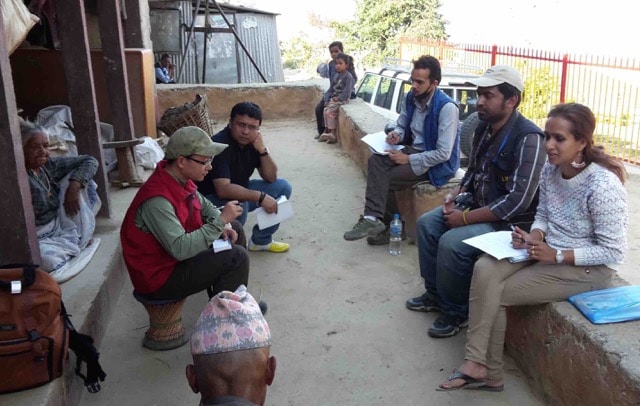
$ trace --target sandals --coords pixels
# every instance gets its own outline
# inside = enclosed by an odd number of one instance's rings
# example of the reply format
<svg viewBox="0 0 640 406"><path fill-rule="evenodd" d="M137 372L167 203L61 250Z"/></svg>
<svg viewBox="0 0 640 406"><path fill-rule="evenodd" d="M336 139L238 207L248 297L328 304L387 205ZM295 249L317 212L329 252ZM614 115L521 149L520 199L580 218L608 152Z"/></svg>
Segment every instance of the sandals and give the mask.
<svg viewBox="0 0 640 406"><path fill-rule="evenodd" d="M466 388L475 388L486 387L482 390L487 390L488 387L485 385L485 381L474 378L459 371L457 371L448 377L447 382L450 382L459 378L465 382L461 386L453 387L449 388L443 387L441 383L436 389L436 391L451 391Z"/></svg>

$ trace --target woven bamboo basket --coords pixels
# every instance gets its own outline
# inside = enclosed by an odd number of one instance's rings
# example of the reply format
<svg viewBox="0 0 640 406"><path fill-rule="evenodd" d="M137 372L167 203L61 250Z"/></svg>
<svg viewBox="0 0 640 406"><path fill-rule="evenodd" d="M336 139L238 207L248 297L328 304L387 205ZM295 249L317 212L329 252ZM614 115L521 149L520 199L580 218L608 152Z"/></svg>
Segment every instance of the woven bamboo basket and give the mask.
<svg viewBox="0 0 640 406"><path fill-rule="evenodd" d="M146 338L156 341L168 341L173 340L185 334L185 330L182 324L181 312L185 302L184 299L174 303L158 305L143 304L149 315L150 322L150 326L146 333Z"/></svg>
<svg viewBox="0 0 640 406"><path fill-rule="evenodd" d="M214 132L212 123L209 117L206 95L197 95L193 103L188 103L181 107L168 109L164 114L158 126L167 136L171 136L177 129L187 126L196 126L202 129L210 135Z"/></svg>

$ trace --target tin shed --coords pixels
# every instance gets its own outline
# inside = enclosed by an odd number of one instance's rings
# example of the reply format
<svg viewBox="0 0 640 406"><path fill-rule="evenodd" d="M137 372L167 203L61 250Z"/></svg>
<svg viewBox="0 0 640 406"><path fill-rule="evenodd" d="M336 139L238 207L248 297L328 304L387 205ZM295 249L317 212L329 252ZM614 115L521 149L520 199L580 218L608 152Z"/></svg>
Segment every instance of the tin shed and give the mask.
<svg viewBox="0 0 640 406"><path fill-rule="evenodd" d="M162 53L169 53L177 66L176 83L213 83L217 84L279 82L284 81L284 77L277 34L276 19L277 13L270 12L209 0L211 1L170 1L150 2L151 27L154 52L158 61Z"/></svg>

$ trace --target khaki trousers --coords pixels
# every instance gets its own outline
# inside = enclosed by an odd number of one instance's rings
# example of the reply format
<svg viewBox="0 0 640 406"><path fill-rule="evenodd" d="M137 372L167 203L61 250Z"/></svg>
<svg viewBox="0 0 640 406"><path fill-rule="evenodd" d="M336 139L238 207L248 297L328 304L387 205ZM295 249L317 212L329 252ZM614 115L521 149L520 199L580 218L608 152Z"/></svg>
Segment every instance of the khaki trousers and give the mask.
<svg viewBox="0 0 640 406"><path fill-rule="evenodd" d="M537 262L527 262L512 264L505 260L498 261L487 255L483 255L476 262L471 284L469 300L469 324L465 359L487 366L489 379L502 379L502 360L505 334L507 322L506 307L511 306L541 304L565 300L572 295L588 291L603 289L611 286L616 271L603 265L595 266L581 266L550 264L544 264Z"/></svg>

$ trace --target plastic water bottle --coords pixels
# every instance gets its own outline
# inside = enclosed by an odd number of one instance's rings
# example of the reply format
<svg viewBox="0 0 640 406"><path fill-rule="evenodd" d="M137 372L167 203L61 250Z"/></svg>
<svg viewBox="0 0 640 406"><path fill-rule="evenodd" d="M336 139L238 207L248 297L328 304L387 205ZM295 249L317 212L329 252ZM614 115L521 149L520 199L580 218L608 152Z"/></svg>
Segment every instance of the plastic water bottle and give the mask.
<svg viewBox="0 0 640 406"><path fill-rule="evenodd" d="M399 214L394 214L394 217L390 224L390 230L389 253L392 255L401 255L402 236L403 225L399 217Z"/></svg>

